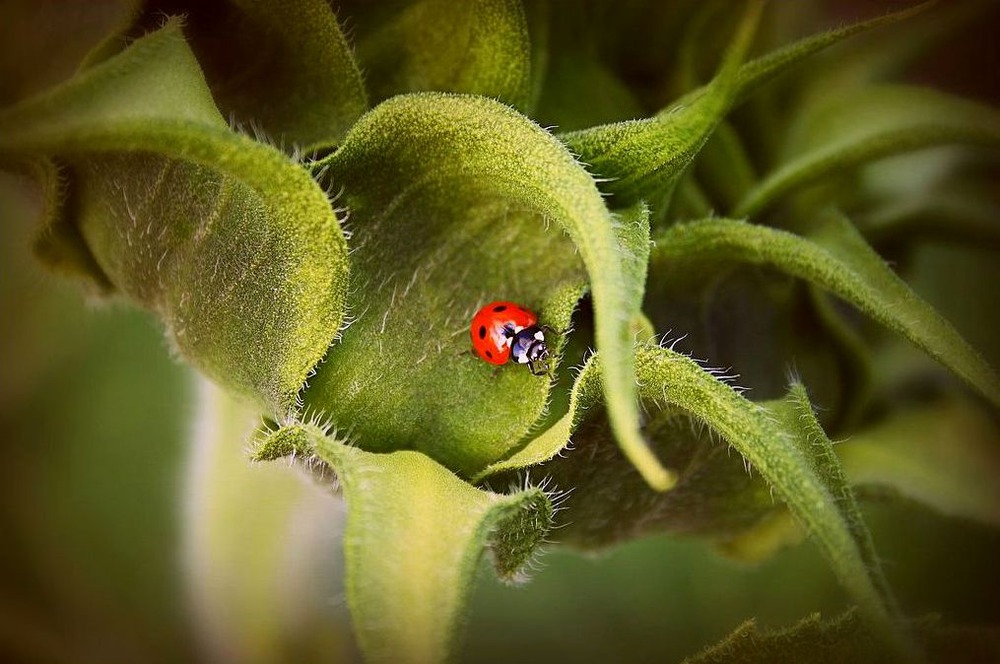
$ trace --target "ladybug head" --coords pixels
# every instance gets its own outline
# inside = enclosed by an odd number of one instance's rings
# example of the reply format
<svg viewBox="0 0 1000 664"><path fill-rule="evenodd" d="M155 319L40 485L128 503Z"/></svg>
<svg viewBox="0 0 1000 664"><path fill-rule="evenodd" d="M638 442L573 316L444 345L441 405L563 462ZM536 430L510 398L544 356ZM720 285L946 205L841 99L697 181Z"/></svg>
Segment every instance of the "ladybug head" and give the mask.
<svg viewBox="0 0 1000 664"><path fill-rule="evenodd" d="M513 337L511 345L511 356L514 361L520 364L527 364L534 375L543 375L549 371L548 362L549 352L545 340L543 331L537 324L520 329Z"/></svg>

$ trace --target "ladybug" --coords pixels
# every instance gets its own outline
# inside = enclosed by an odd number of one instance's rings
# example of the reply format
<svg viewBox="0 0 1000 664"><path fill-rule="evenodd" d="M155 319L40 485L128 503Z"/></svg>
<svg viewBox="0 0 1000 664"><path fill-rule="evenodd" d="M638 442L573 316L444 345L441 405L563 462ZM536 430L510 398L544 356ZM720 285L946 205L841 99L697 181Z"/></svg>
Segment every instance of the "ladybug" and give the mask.
<svg viewBox="0 0 1000 664"><path fill-rule="evenodd" d="M543 328L537 324L537 316L532 312L512 302L506 301L496 301L488 304L479 310L471 320L470 331L473 348L478 356L490 364L502 365L509 361L527 365L533 375L544 375L549 371L548 362L549 352L545 341Z"/></svg>

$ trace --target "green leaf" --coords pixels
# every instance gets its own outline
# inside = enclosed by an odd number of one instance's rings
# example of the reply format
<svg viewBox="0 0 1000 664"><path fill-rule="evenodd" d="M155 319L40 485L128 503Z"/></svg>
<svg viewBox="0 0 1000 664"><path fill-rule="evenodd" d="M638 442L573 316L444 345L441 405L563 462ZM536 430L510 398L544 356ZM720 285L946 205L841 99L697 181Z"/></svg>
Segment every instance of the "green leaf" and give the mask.
<svg viewBox="0 0 1000 664"><path fill-rule="evenodd" d="M1000 215L1000 203L990 195L993 185L989 162L978 165L974 155L965 154L961 147L946 147L886 159L866 167L861 175L867 206L856 221L861 232L874 247L910 246L933 242L964 245L970 248L1000 249L1000 226L995 222Z"/></svg>
<svg viewBox="0 0 1000 664"><path fill-rule="evenodd" d="M530 474L543 476L556 488L571 490L557 519L558 543L586 550L600 549L650 533L668 532L702 537L715 542L727 542L754 528L780 510L762 478L749 474L742 458L716 437L703 420L664 401L664 392L673 389L649 365L646 351L639 351L639 381L644 417L644 431L659 457L678 472L677 484L670 492L654 492L618 450L601 403L600 356L596 354L585 364L574 385L568 412L515 456L490 468L491 475L486 480L491 486L513 480L510 471L525 467ZM536 468L532 464L546 462Z"/></svg>
<svg viewBox="0 0 1000 664"><path fill-rule="evenodd" d="M964 341L957 331L892 272L845 218L835 213L827 213L817 217L811 241L787 232L730 220L708 220L675 226L656 238L653 261L666 261L676 270L709 274L718 270L720 264L739 262L773 267L831 291L884 325L901 334L951 370L995 404L1000 404L1000 380L979 354Z"/></svg>
<svg viewBox="0 0 1000 664"><path fill-rule="evenodd" d="M850 440L837 446L836 450L852 483L863 492L879 495L887 492L917 501L946 515L971 519L994 526L1000 526L1000 490L995 479L1000 472L1000 433L995 422L979 409L959 401L942 401L931 405L902 411L876 425L853 435Z"/></svg>
<svg viewBox="0 0 1000 664"><path fill-rule="evenodd" d="M549 65L535 117L546 126L553 125L564 131L573 131L626 118L633 118L645 115L639 103L625 84L605 65L588 54L562 50L552 53L553 60ZM586 91L586 101L581 102L581 91Z"/></svg>
<svg viewBox="0 0 1000 664"><path fill-rule="evenodd" d="M702 420L736 449L768 483L804 526L827 558L842 584L859 606L866 619L886 638L892 649L900 653L909 652L910 646L892 623L896 619L894 603L885 584L866 529L854 505L850 488L844 480L829 443L812 414L801 388L793 388L790 400L766 408L750 403L728 386L717 380L691 360L665 349L652 349L639 357L640 376L657 375L655 383L663 386L663 399Z"/></svg>
<svg viewBox="0 0 1000 664"><path fill-rule="evenodd" d="M219 382L253 397L280 413L294 408L300 386L323 355L340 326L346 294L348 247L327 198L305 170L274 149L229 130L216 109L196 62L174 21L158 32L135 42L127 51L84 73L59 88L0 114L0 158L8 160L56 156L72 164L70 190L78 200L68 221L81 233L98 265L115 287L161 315L173 343L189 360Z"/></svg>
<svg viewBox="0 0 1000 664"><path fill-rule="evenodd" d="M936 3L932 0L901 10L827 31L799 40L746 63L739 69L736 79L735 105L740 103L774 78L790 70L797 64L814 54L837 44L852 36L866 33L876 28L908 19L926 10Z"/></svg>
<svg viewBox="0 0 1000 664"><path fill-rule="evenodd" d="M165 14L184 13L185 34L204 72L217 103L225 115L241 125L247 125L289 151L296 148L306 152L338 145L353 123L367 110L367 98L359 67L329 4L323 0L228 0L224 2L180 2L154 0L145 2L142 15L130 33L141 34L159 27Z"/></svg>
<svg viewBox="0 0 1000 664"><path fill-rule="evenodd" d="M895 609L868 533L831 445L816 421L801 386L794 387L788 399L763 406L753 404L686 357L662 348L641 348L637 353L637 368L649 435L659 445L658 450L675 466L684 469L674 490L660 496L637 484L634 474L608 455L607 434L600 433L601 411L593 407L599 400L597 355L586 364L575 383L569 413L515 456L490 468L484 476L551 459L540 468L558 486L576 489L566 502L560 539L588 547L605 545L650 529L701 534L723 542L734 541L769 520L773 511L767 488L751 481L740 463L725 454L726 448L696 434L686 417L708 426L739 452L768 483L816 539L849 592L884 629ZM563 451L571 433L573 446Z"/></svg>
<svg viewBox="0 0 1000 664"><path fill-rule="evenodd" d="M531 50L524 8L518 0L469 0L459 3L442 0L418 0L410 3L396 16L384 21L370 35L361 34L358 52L366 72L366 78L375 98L380 100L406 92L433 91L476 94L496 98L523 109L530 95Z"/></svg>
<svg viewBox="0 0 1000 664"><path fill-rule="evenodd" d="M342 187L355 229L353 255L359 296L350 305L357 320L314 377L305 395L308 406L353 429L361 446L370 450L417 449L453 469L470 475L510 453L543 412L548 383L512 366L496 371L477 359L460 355L469 348L468 322L478 308L493 299L510 299L539 312L541 322L558 331L566 329L582 283L589 280L596 320L596 345L609 360L602 368L613 426L624 449L655 487L669 486L669 475L650 454L638 430L629 325L637 310L638 269L627 268L642 256L626 255L615 237L614 222L592 180L558 141L512 109L482 97L433 94L400 96L380 105L358 123L340 150L325 161L333 181ZM547 229L549 219L559 227Z"/></svg>
<svg viewBox="0 0 1000 664"><path fill-rule="evenodd" d="M196 423L183 479L183 559L193 615L208 659L219 661L229 659L258 664L298 661L343 661L356 655L345 607L329 599L344 592L340 551L343 516L339 503L301 471L287 464L248 464L242 448L260 418L255 410L202 379L198 382Z"/></svg>
<svg viewBox="0 0 1000 664"><path fill-rule="evenodd" d="M589 360L581 369L573 383L567 412L543 432L527 441L524 446L509 457L492 463L473 477L474 484L488 476L511 470L528 467L551 459L566 445L580 420L581 414L600 399L602 387L599 364ZM632 323L633 336L644 339L653 336L652 326L638 308L641 303L650 247L648 209L641 203L619 214L619 222L615 229L623 252L622 265L626 273L626 282L631 288L628 307L636 311Z"/></svg>
<svg viewBox="0 0 1000 664"><path fill-rule="evenodd" d="M869 536L831 445L815 419L801 387L795 387L788 399L765 405L754 404L687 357L662 347L641 347L636 350L637 371L649 435L669 464L681 469L675 489L658 495L638 482L635 473L608 454L607 427L596 401L596 357L583 369L575 387L570 412L517 456L493 470L510 470L519 462L533 462L550 453L562 453L538 468L558 487L574 489L557 518L560 540L589 548L606 545L653 529L698 534L726 543L749 533L774 515L769 488L780 498L821 549L842 584L872 624L900 654L910 647L895 627L896 605L884 580ZM707 427L740 453L767 485L748 477L738 458L728 458L725 446L713 444L711 436L699 435L691 422ZM567 428L572 431L572 445L564 449L554 444Z"/></svg>
<svg viewBox="0 0 1000 664"><path fill-rule="evenodd" d="M835 500L838 513L849 530L860 557L867 571L868 577L891 616L900 615L895 599L882 571L878 555L846 474L834 450L833 445L816 419L805 388L800 382L792 385L785 400L770 405L769 409L786 431L795 432L795 441L803 454L811 463L814 471Z"/></svg>
<svg viewBox="0 0 1000 664"><path fill-rule="evenodd" d="M879 158L941 144L963 144L996 148L1000 147L1000 113L989 107L929 89L895 85L866 86L850 91L839 90L802 111L786 135L783 163L744 197L731 214L735 217L756 216L792 191Z"/></svg>
<svg viewBox="0 0 1000 664"><path fill-rule="evenodd" d="M94 295L106 295L114 289L97 263L75 225L70 222L67 207L67 184L65 176L51 159L38 159L31 162L10 165L14 171L20 170L37 182L40 188L41 209L39 228L34 241L33 248L36 257L53 271L78 280Z"/></svg>
<svg viewBox="0 0 1000 664"><path fill-rule="evenodd" d="M684 97L676 104L652 118L622 122L564 134L559 137L603 180L602 190L613 195L614 206L628 206L641 199L657 201L667 193L704 144L730 107L736 91L736 75L756 29L763 3L750 0L729 50L715 79L706 86Z"/></svg>
<svg viewBox="0 0 1000 664"><path fill-rule="evenodd" d="M489 546L497 573L506 581L517 581L551 525L553 506L542 489L530 488L504 496L472 487L423 454L410 451L376 454L365 452L334 439L313 425L293 425L265 437L254 456L265 460L293 452L305 458L317 458L335 470L349 508L344 538L347 597L361 649L369 662L442 662L454 651L454 639L482 555Z"/></svg>
<svg viewBox="0 0 1000 664"><path fill-rule="evenodd" d="M684 664L822 664L829 662L849 662L853 664L883 664L888 661L896 661L864 624L856 611L850 611L834 619L822 620L819 614L814 614L785 629L760 629L754 620L746 621L725 639L695 656L684 660ZM926 656L928 664L950 664L957 661L978 662L993 661L1000 647L1000 631L995 628L954 627L943 625L939 618L931 617L911 622L911 627Z"/></svg>
<svg viewBox="0 0 1000 664"><path fill-rule="evenodd" d="M600 402L602 385L600 374L600 367L595 354L584 365L574 381L567 412L543 432L533 438L523 447L509 457L491 464L473 477L473 482L478 483L491 476L533 466L548 461L557 455L569 444L572 435L589 409Z"/></svg>
<svg viewBox="0 0 1000 664"><path fill-rule="evenodd" d="M609 22L623 19L628 9L624 7L591 5L581 12L560 11L559 5L548 2L526 2L535 62L533 66L537 104L530 115L544 127L557 127L563 132L581 129L600 124L639 117L646 114L633 92L599 55L601 37L615 34L607 28ZM623 32L633 32L626 27Z"/></svg>

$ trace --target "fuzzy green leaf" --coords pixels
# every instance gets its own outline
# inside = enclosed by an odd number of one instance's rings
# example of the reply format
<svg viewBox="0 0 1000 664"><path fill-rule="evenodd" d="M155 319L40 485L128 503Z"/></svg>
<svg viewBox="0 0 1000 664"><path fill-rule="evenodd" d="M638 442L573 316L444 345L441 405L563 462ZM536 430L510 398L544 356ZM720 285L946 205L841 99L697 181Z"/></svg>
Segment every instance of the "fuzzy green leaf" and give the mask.
<svg viewBox="0 0 1000 664"><path fill-rule="evenodd" d="M505 580L516 581L551 526L552 506L545 492L533 487L506 496L475 489L420 452L405 451L375 455L344 444L312 425L294 425L267 436L256 451L257 458L273 458L292 451L304 458L317 458L336 471L349 508L344 538L347 597L361 649L369 662L432 663L445 661L452 651L458 625L482 554L489 546L497 573Z"/></svg>
<svg viewBox="0 0 1000 664"><path fill-rule="evenodd" d="M601 546L654 529L700 534L727 544L768 523L773 511L767 489L747 476L739 462L725 455L726 448L696 434L687 418L707 426L740 452L818 542L844 586L878 628L892 635L891 617L895 615L895 603L884 580L871 540L831 445L813 415L802 387L794 387L788 399L763 406L753 404L687 357L657 346L637 350L637 373L650 436L669 463L683 469L675 489L659 496L636 482L635 474L608 455L607 434L600 426L604 415L593 407L599 402L597 355L582 370L575 385L569 413L515 456L488 470L497 473L562 454L539 468L559 487L575 487L566 503L560 539L587 547ZM889 637L901 651L908 648L898 635ZM574 444L563 451L571 432Z"/></svg>
<svg viewBox="0 0 1000 664"><path fill-rule="evenodd" d="M771 266L833 292L884 325L901 334L958 375L994 403L1000 405L1000 380L979 354L966 343L954 328L892 272L845 218L833 212L817 216L811 241L784 231L729 220L708 220L675 226L658 236L652 260L669 262L672 269L710 274L726 263L739 262Z"/></svg>
<svg viewBox="0 0 1000 664"><path fill-rule="evenodd" d="M321 0L229 0L222 2L178 2L171 0L146 0L131 34L141 34L159 27L164 14L184 13L185 34L204 72L217 103L224 114L239 124L249 126L290 151L294 148L308 151L337 145L360 115L367 109L367 98L359 68L329 4Z"/></svg>
<svg viewBox="0 0 1000 664"><path fill-rule="evenodd" d="M490 464L473 478L474 482L501 472L530 466L549 460L564 447L575 429L583 412L599 399L601 394L600 366L593 362L587 362L573 382L568 411L542 433L529 440L523 447L508 458ZM634 336L646 338L652 335L651 327L638 308L641 303L650 247L648 209L641 203L619 214L616 231L623 256L622 264L626 274L626 282L630 288L628 307L637 312L632 323L632 330L651 328Z"/></svg>
<svg viewBox="0 0 1000 664"><path fill-rule="evenodd" d="M918 502L947 515L968 518L994 526L1000 525L1000 491L996 479L1000 471L1000 429L986 414L969 404L956 401L946 401L929 406L901 412L879 424L856 434L836 450L852 483L863 490L879 494L888 491Z"/></svg>
<svg viewBox="0 0 1000 664"><path fill-rule="evenodd" d="M652 382L663 386L663 401L681 408L703 421L733 446L772 487L817 543L845 588L858 604L863 614L896 652L905 653L911 648L893 623L896 618L894 601L890 597L865 529L850 499L851 490L844 480L829 445L802 396L793 392L792 401L765 408L751 403L703 370L694 361L658 347L638 356L639 376L657 376ZM814 446L822 446L828 452L816 457Z"/></svg>
<svg viewBox="0 0 1000 664"><path fill-rule="evenodd" d="M660 444L659 453L681 470L674 490L657 495L637 481L636 474L609 455L603 413L593 407L597 400L594 365L602 360L596 355L579 375L569 414L496 471L510 469L518 462L537 460L546 452L563 452L539 468L558 487L574 487L559 518L561 540L587 547L603 546L654 528L701 534L723 542L747 533L772 516L773 508L767 487L747 476L738 459L728 458L725 447L712 443L711 438L697 435L687 419L706 426L736 450L765 481L817 543L843 585L872 624L900 654L910 647L895 627L896 607L882 574L868 534L831 445L815 419L801 388L794 388L789 399L765 405L754 404L687 357L661 347L639 347L636 354L640 393L647 416L647 434ZM563 450L554 444L567 428L573 431L573 445Z"/></svg>
<svg viewBox="0 0 1000 664"><path fill-rule="evenodd" d="M477 483L491 476L533 466L550 460L565 448L588 410L600 401L602 388L599 363L592 358L584 365L574 382L567 412L543 432L531 439L525 446L509 457L489 465L474 477L473 481Z"/></svg>
<svg viewBox="0 0 1000 664"><path fill-rule="evenodd" d="M644 417L644 431L659 456L678 473L678 482L670 492L653 492L617 449L601 402L600 355L595 355L585 364L574 385L568 412L516 455L488 470L497 474L486 478L491 485L511 480L511 470L527 467L529 472L543 476L556 488L570 490L563 512L557 515L559 543L586 550L601 549L648 533L667 532L699 536L721 544L741 536L781 510L760 477L749 474L742 458L719 440L700 418L663 400L663 376L651 371L645 351L639 352L639 380ZM535 469L528 464L547 462Z"/></svg>
<svg viewBox="0 0 1000 664"><path fill-rule="evenodd" d="M324 354L342 321L347 279L347 244L325 195L305 170L277 151L230 130L220 116L176 21L133 44L128 50L50 92L0 114L0 157L12 160L56 156L72 165L70 185L78 202L69 221L84 238L98 265L114 286L163 317L168 333L181 353L219 382L247 394L280 413L290 410L307 375Z"/></svg>
<svg viewBox="0 0 1000 664"><path fill-rule="evenodd" d="M730 107L736 91L736 75L754 34L762 6L761 2L751 0L718 74L711 83L680 100L677 104L651 118L622 122L564 134L559 137L596 173L604 179L601 189L614 195L614 206L628 206L641 199L658 201L667 193L704 144Z"/></svg>
<svg viewBox="0 0 1000 664"><path fill-rule="evenodd" d="M786 399L769 405L769 410L786 431L794 432L794 439L803 454L811 463L814 471L835 500L838 512L851 534L870 581L892 616L901 615L890 588L883 574L877 552L846 474L835 452L832 444L816 418L804 387L800 382L792 385Z"/></svg>
<svg viewBox="0 0 1000 664"><path fill-rule="evenodd" d="M800 113L786 135L783 164L748 193L731 214L736 217L755 216L792 191L879 158L941 144L962 144L1000 148L1000 113L989 107L929 89L895 85L882 85L837 92L818 101Z"/></svg>
<svg viewBox="0 0 1000 664"><path fill-rule="evenodd" d="M477 94L496 98L523 109L530 94L531 51L524 9L519 0L469 0L457 3L446 0L418 0L411 3L396 16L386 21L370 35L361 35L359 54L366 72L366 77L376 99L382 100L397 94L422 91L436 91Z"/></svg>
<svg viewBox="0 0 1000 664"><path fill-rule="evenodd" d="M509 299L540 312L541 322L556 330L566 330L581 284L589 280L596 318L596 345L609 360L602 369L613 423L622 446L654 486L667 487L670 477L649 453L638 430L629 326L638 306L640 270L622 269L626 259L615 235L614 222L591 179L558 141L512 109L485 98L427 93L393 98L360 120L340 150L325 161L333 181L342 187L355 231L354 261L359 292L365 295L350 306L358 318L312 380L305 396L308 405L339 423L350 424L360 445L370 450L419 449L449 467L470 475L509 453L542 414L549 384L514 367L495 369L461 353L469 348L468 322L478 308L493 299Z"/></svg>

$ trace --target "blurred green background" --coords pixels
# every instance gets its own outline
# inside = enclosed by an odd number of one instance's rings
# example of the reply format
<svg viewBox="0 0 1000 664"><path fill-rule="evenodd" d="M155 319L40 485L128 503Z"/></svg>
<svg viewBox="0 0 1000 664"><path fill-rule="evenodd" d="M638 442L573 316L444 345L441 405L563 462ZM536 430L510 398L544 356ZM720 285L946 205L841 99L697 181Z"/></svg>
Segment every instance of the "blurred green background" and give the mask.
<svg viewBox="0 0 1000 664"><path fill-rule="evenodd" d="M0 174L0 561L0 662L193 662L226 659L225 653L205 647L206 621L185 578L184 539L193 421L198 408L195 376L172 356L153 317L119 302L90 302L73 283L46 272L32 257L31 245L37 222L38 192L17 177ZM845 601L825 563L809 544L789 549L756 568L730 563L701 542L660 536L633 542L594 558L554 549L543 555L530 583L513 589L494 582L486 564L472 603L461 657L462 661L657 662L678 660L716 642L750 616L767 626L789 625L817 610L830 617L845 609ZM940 613L949 624L1000 625L1000 534L969 522L943 519L916 505L884 502L865 506L889 578L908 614ZM916 287L997 365L1000 355L997 319L1000 272L994 249L925 248L908 263ZM0 9L0 103L5 104L67 76L82 53L119 16L120 4L109 2L60 14L73 38L37 43L12 37L12 30L34 31L32 23L15 23ZM321 581L326 608L309 630L290 630L268 657L278 661L310 661L322 652L325 660L353 659L336 582ZM285 573L339 575L337 559ZM16 10L43 23L53 7L44 2ZM242 559L216 562L240 579ZM246 511L253 512L258 496L247 495ZM107 13L95 19L94 6L107 7ZM247 585L261 581L247 568ZM276 604L273 622L284 623Z"/></svg>

